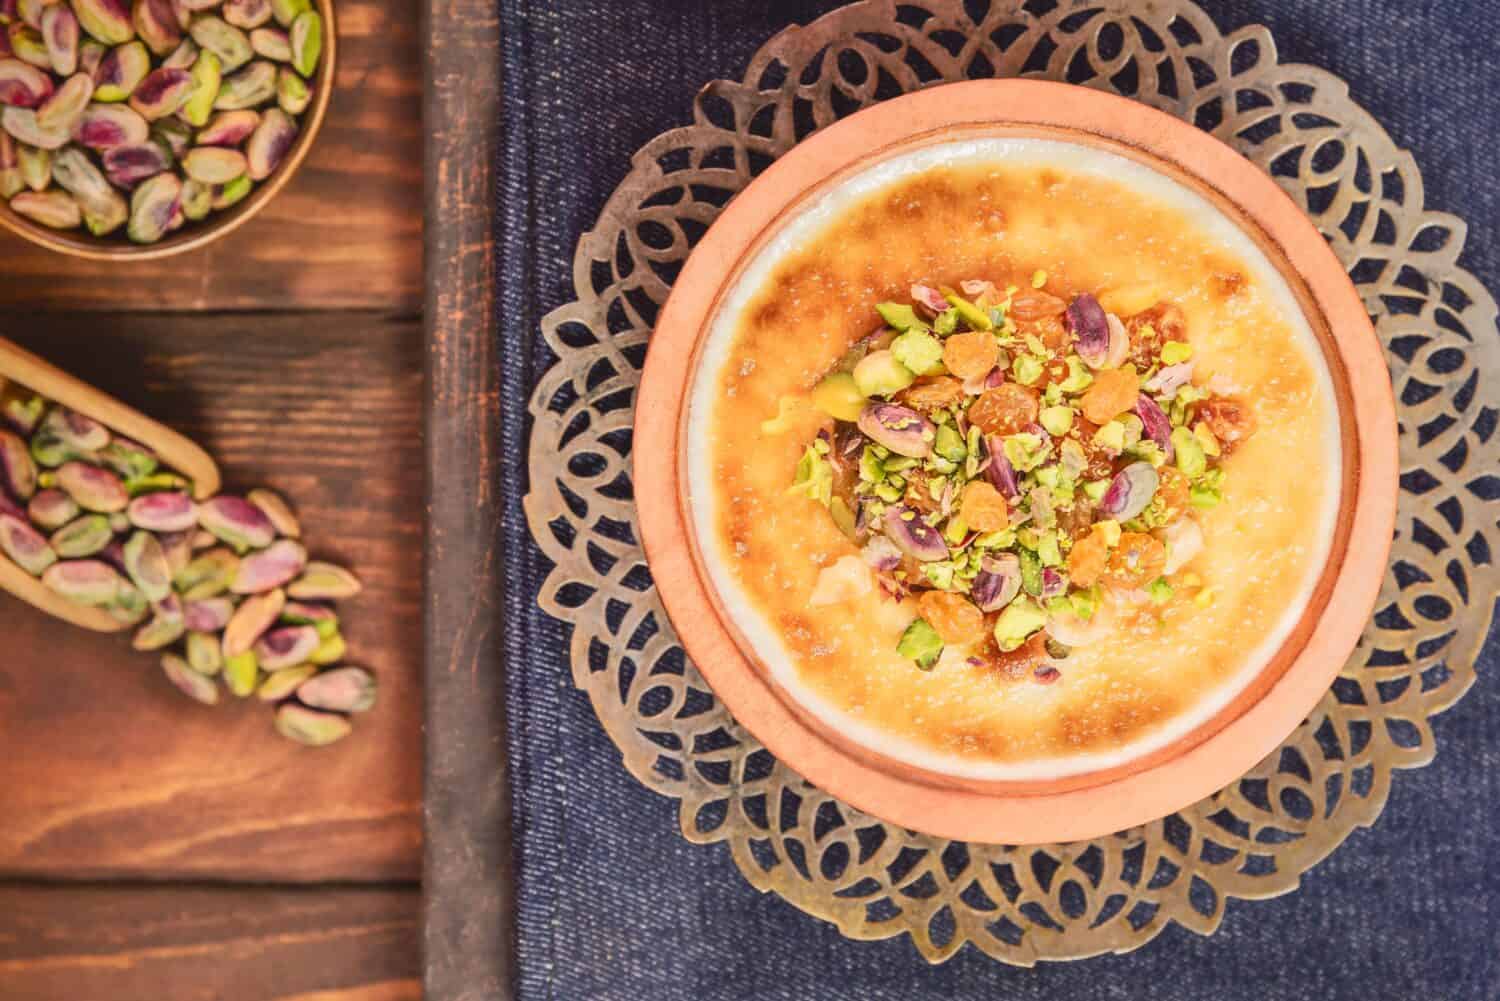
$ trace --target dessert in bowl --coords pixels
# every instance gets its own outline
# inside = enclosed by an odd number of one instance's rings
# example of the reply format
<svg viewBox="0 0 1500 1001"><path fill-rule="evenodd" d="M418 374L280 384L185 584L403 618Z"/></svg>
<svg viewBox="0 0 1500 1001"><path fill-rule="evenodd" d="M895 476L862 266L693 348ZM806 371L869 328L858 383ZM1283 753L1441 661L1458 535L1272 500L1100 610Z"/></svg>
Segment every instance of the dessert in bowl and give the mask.
<svg viewBox="0 0 1500 1001"><path fill-rule="evenodd" d="M1059 85L989 81L918 94L855 116L795 149L729 207L686 266L654 339L637 413L637 488L648 560L687 649L737 717L805 777L881 817L937 834L993 841L1052 840L1106 833L1180 808L1238 776L1298 724L1350 652L1374 600L1394 512L1394 425L1388 378L1359 301L1316 231L1257 169L1190 127L1123 100Z"/></svg>

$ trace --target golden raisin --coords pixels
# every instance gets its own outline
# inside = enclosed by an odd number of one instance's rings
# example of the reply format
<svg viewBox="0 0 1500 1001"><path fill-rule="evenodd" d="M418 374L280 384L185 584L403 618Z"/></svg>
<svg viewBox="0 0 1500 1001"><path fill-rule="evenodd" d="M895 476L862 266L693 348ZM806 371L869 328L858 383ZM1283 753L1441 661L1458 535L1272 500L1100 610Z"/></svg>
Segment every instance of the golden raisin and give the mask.
<svg viewBox="0 0 1500 1001"><path fill-rule="evenodd" d="M893 397L893 401L922 413L927 414L954 406L966 398L960 381L950 376L936 376L922 378Z"/></svg>
<svg viewBox="0 0 1500 1001"><path fill-rule="evenodd" d="M1143 587L1161 575L1166 563L1165 546L1161 541L1146 533L1123 532L1118 544L1110 553L1104 579L1110 584L1120 588Z"/></svg>
<svg viewBox="0 0 1500 1001"><path fill-rule="evenodd" d="M995 365L998 355L998 345L993 335L987 331L974 331L950 335L943 345L943 363L954 376L965 380L986 375Z"/></svg>
<svg viewBox="0 0 1500 1001"><path fill-rule="evenodd" d="M1124 321L1130 340L1130 349L1128 360L1142 370L1150 367L1159 358L1161 350L1166 341L1186 342L1186 322L1182 310L1175 304L1163 301L1140 313L1134 315Z"/></svg>
<svg viewBox="0 0 1500 1001"><path fill-rule="evenodd" d="M1009 514L1007 501L994 486L982 480L972 480L963 488L959 509L959 515L969 529L986 533L1004 530L1009 524Z"/></svg>
<svg viewBox="0 0 1500 1001"><path fill-rule="evenodd" d="M1009 315L1019 322L1038 320L1047 317L1057 317L1066 310L1066 303L1061 299L1041 289L1025 288L1015 292L1011 300Z"/></svg>
<svg viewBox="0 0 1500 1001"><path fill-rule="evenodd" d="M1079 540L1089 534L1095 513L1093 503L1080 493L1069 505L1057 511L1056 516L1059 530L1072 540Z"/></svg>
<svg viewBox="0 0 1500 1001"><path fill-rule="evenodd" d="M934 590L927 590L918 599L918 614L936 630L945 644L965 645L980 639L987 633L983 613L968 599L957 593Z"/></svg>
<svg viewBox="0 0 1500 1001"><path fill-rule="evenodd" d="M1017 321L1017 331L1022 335L1033 335L1039 338L1048 351L1054 354L1065 354L1073 339L1072 334L1065 327L1060 316L1049 316L1033 321Z"/></svg>
<svg viewBox="0 0 1500 1001"><path fill-rule="evenodd" d="M1075 417L1074 428L1086 459L1086 465L1082 475L1086 479L1096 480L1111 477L1114 472L1114 458L1105 447L1093 440L1099 426L1084 417Z"/></svg>
<svg viewBox="0 0 1500 1001"><path fill-rule="evenodd" d="M1158 470L1160 479L1156 495L1162 502L1166 522L1172 522L1186 514L1190 505L1190 483L1186 475L1174 466L1165 466Z"/></svg>
<svg viewBox="0 0 1500 1001"><path fill-rule="evenodd" d="M1068 556L1068 571L1071 582L1081 587L1090 587L1099 580L1107 568L1109 553L1103 531L1095 528L1085 537L1075 542Z"/></svg>
<svg viewBox="0 0 1500 1001"><path fill-rule="evenodd" d="M1103 425L1116 417L1133 409L1137 401L1139 388L1137 376L1133 365L1118 369L1111 369L1096 373L1093 382L1082 397L1082 408L1084 416L1093 423Z"/></svg>
<svg viewBox="0 0 1500 1001"><path fill-rule="evenodd" d="M1256 426L1255 418L1248 406L1230 397L1215 397L1198 404L1197 417L1206 423L1226 455L1253 433Z"/></svg>
<svg viewBox="0 0 1500 1001"><path fill-rule="evenodd" d="M1036 421L1039 413L1038 394L1034 391L1013 383L1007 383L983 393L968 409L968 419L987 434L999 434L1006 435L1020 432Z"/></svg>
<svg viewBox="0 0 1500 1001"><path fill-rule="evenodd" d="M925 515L938 511L940 507L939 501L932 497L927 474L920 469L913 469L904 474L907 480L907 485L904 495L904 503Z"/></svg>
<svg viewBox="0 0 1500 1001"><path fill-rule="evenodd" d="M984 657L993 667L1008 678L1019 679L1031 676L1035 670L1046 662L1048 658L1046 647L1047 635L1045 630L1039 630L1013 651L1001 651L993 645L985 653Z"/></svg>

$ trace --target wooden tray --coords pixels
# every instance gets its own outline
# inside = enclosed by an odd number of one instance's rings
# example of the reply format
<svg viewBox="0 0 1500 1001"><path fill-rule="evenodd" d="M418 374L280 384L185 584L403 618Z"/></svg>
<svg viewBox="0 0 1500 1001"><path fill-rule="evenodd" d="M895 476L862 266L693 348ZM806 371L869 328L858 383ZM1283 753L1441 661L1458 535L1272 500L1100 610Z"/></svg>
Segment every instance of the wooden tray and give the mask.
<svg viewBox="0 0 1500 1001"><path fill-rule="evenodd" d="M491 0L439 0L425 8L425 218L443 223L425 227L427 457L428 487L425 583L426 751L424 801L424 996L432 1001L506 1000L514 996L514 895L503 654L504 555L501 544L501 430L499 341L493 301L495 192L501 106L501 41L497 7Z"/></svg>

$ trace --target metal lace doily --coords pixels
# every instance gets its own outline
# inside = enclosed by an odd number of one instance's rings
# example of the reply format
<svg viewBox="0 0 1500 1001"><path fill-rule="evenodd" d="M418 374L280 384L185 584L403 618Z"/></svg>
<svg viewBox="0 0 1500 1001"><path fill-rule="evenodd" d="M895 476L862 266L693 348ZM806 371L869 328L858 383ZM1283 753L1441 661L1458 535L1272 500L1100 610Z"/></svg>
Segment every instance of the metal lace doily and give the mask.
<svg viewBox="0 0 1500 1001"><path fill-rule="evenodd" d="M1261 25L1224 34L1189 0L1032 0L1019 9L1010 0L869 0L781 32L756 54L742 82L713 81L696 98L694 121L643 146L591 232L581 237L573 266L577 300L546 316L542 333L559 358L533 394L527 515L534 537L555 565L539 597L544 611L572 624L571 670L636 779L679 801L682 833L695 843L727 842L746 879L860 940L908 934L924 958L939 963L968 943L1007 963L1026 964L1138 949L1174 920L1203 935L1215 931L1229 897L1264 898L1293 890L1302 874L1382 811L1394 771L1428 764L1436 751L1429 718L1455 703L1471 684L1500 583L1495 560L1496 411L1477 390L1481 379L1500 380L1496 301L1457 261L1466 226L1454 216L1424 210L1420 171L1334 75L1308 66L1278 64L1273 39ZM891 826L827 796L784 767L731 718L681 652L651 581L635 531L628 469L633 403L653 322L688 251L733 194L810 132L876 101L944 81L1016 75L1063 79L1128 95L1207 129L1273 175L1318 224L1359 288L1387 352L1399 407L1402 483L1397 539L1375 618L1331 691L1285 744L1234 785L1168 818L1094 841L1024 848L948 842Z"/></svg>

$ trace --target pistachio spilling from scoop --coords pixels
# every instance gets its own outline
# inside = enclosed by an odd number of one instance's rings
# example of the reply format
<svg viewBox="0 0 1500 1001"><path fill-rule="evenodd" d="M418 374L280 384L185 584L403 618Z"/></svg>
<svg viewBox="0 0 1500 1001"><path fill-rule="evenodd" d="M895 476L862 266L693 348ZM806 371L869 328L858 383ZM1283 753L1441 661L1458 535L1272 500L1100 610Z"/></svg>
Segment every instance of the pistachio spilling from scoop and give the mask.
<svg viewBox="0 0 1500 1001"><path fill-rule="evenodd" d="M309 0L134 0L0 0L0 194L19 215L52 229L84 228L99 238L122 231L129 240L149 245L187 224L232 207L277 170L294 145L323 52L323 23Z"/></svg>
<svg viewBox="0 0 1500 1001"><path fill-rule="evenodd" d="M87 417L11 385L0 391L0 554L68 600L99 609L135 628L133 647L158 653L166 680L196 702L216 705L224 693L274 704L276 730L290 740L318 747L351 733L350 716L374 707L377 680L366 668L344 664L346 648L333 602L359 594L361 582L345 568L309 558L298 520L284 499L267 488L195 502L192 484L147 449Z"/></svg>
<svg viewBox="0 0 1500 1001"><path fill-rule="evenodd" d="M1053 295L1040 271L1025 289L972 279L956 289L917 283L908 302L879 303L881 327L858 343L811 391L811 403L827 418L797 464L791 491L821 504L861 552L822 569L812 603L868 591L871 571L883 591L899 601L913 596L916 615L896 649L923 669L932 669L946 649L1045 685L1058 681L1069 649L1107 636L1099 611L1117 600L1160 609L1209 605L1215 595L1188 566L1204 544L1195 516L1223 500L1224 461L1256 428L1251 406L1209 383L1194 382L1194 354L1182 309L1165 300L1123 317L1108 312L1093 294Z"/></svg>

